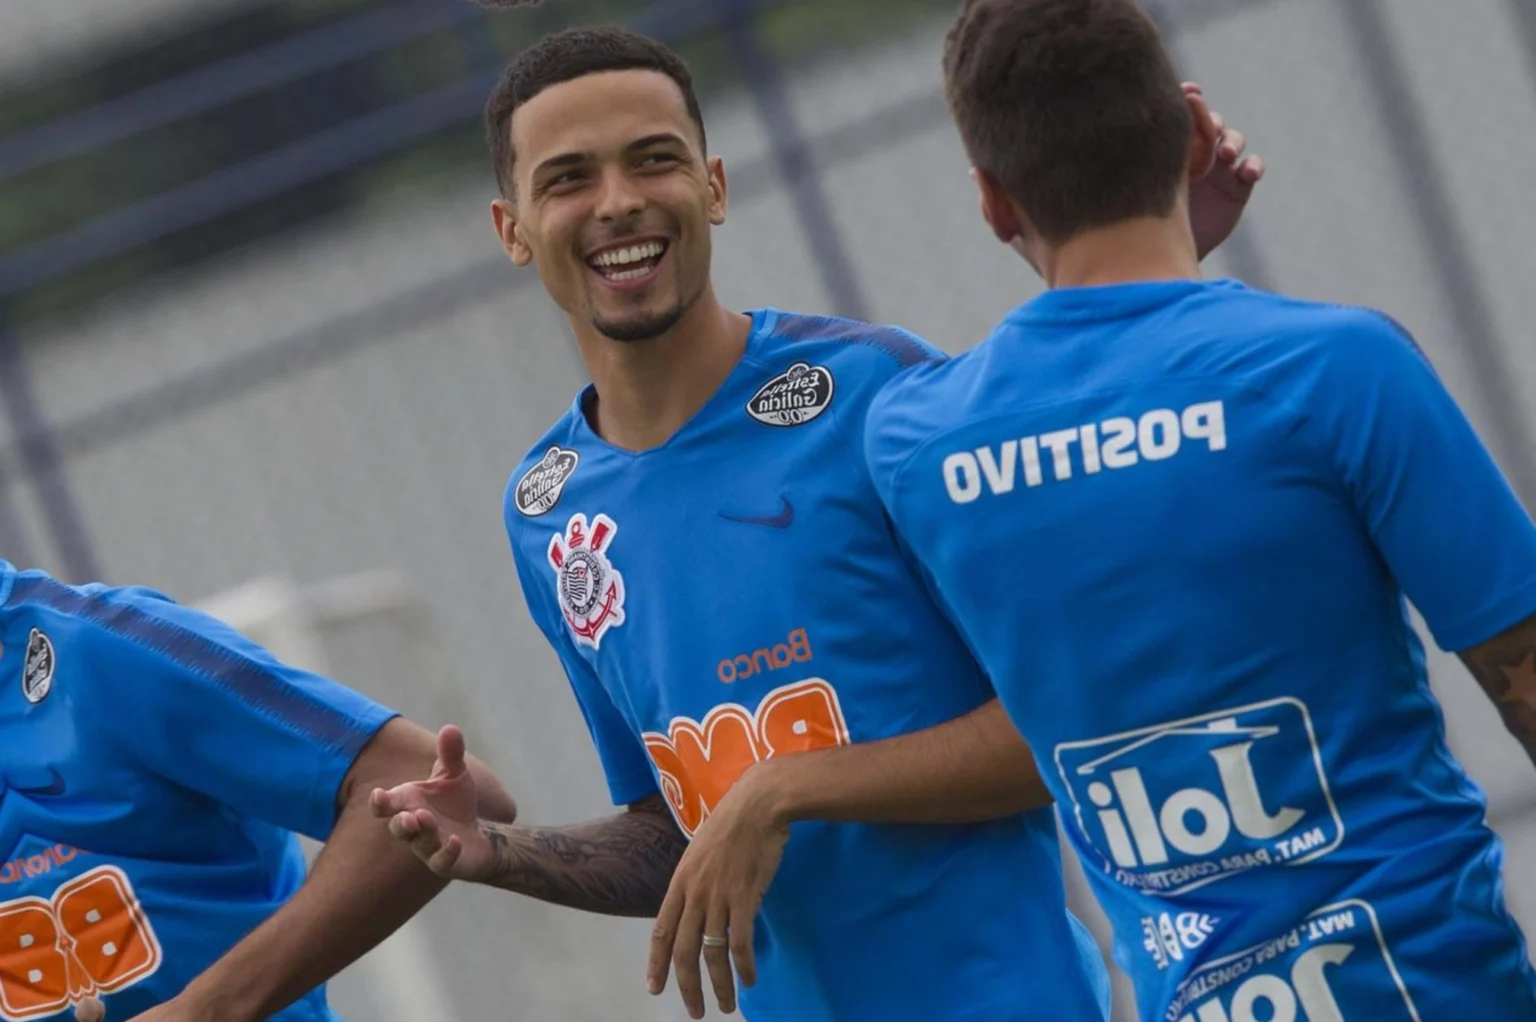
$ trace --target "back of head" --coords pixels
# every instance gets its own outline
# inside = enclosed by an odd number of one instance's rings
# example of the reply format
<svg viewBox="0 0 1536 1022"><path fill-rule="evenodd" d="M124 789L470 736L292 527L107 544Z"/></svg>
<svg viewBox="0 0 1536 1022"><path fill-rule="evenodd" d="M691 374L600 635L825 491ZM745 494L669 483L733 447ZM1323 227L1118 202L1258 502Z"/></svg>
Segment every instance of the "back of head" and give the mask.
<svg viewBox="0 0 1536 1022"><path fill-rule="evenodd" d="M972 163L999 183L1045 241L1057 245L1083 230L1140 217L1168 215L1183 187L1193 126L1179 80L1154 23L1133 0L967 0L947 38L944 63L948 103Z"/></svg>
<svg viewBox="0 0 1536 1022"><path fill-rule="evenodd" d="M516 109L553 86L603 72L637 70L655 71L670 77L681 91L689 114L700 134L701 151L705 149L702 113L695 94L691 75L685 63L660 42L619 27L603 26L570 29L546 36L522 52L507 66L487 102L485 112L486 141L490 149L502 195L513 197L513 168L516 157L510 137L510 122Z"/></svg>

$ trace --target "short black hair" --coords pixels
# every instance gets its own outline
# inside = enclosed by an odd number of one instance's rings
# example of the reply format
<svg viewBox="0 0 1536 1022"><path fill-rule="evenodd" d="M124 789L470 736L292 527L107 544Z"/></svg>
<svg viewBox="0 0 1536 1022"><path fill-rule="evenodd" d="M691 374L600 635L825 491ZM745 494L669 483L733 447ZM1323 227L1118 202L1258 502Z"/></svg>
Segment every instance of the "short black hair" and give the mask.
<svg viewBox="0 0 1536 1022"><path fill-rule="evenodd" d="M971 162L998 180L1047 242L1060 243L1083 230L1138 217L1169 214L1184 180L1193 125L1179 79L1154 21L1132 0L966 0L945 42L944 67L947 100Z"/></svg>
<svg viewBox="0 0 1536 1022"><path fill-rule="evenodd" d="M649 70L664 74L674 81L682 93L690 117L698 129L701 147L705 146L705 128L690 72L685 63L662 43L648 37L616 26L572 28L545 37L518 55L504 70L485 107L486 137L502 196L513 197L515 153L510 136L510 121L516 109L550 87L597 73L627 70Z"/></svg>

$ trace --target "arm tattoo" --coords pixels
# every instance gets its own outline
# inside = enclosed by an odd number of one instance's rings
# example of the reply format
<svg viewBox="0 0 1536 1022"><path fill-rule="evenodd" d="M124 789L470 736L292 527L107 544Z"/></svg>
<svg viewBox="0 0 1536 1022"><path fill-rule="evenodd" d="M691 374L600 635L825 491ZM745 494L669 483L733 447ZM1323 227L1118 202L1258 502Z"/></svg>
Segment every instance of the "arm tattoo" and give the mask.
<svg viewBox="0 0 1536 1022"><path fill-rule="evenodd" d="M1532 760L1536 763L1536 617L1532 617L1490 640L1462 654L1462 659L1497 706L1507 727L1523 745Z"/></svg>
<svg viewBox="0 0 1536 1022"><path fill-rule="evenodd" d="M677 864L687 843L659 795L654 795L621 814L593 822L554 828L512 826L482 821L480 825L495 855L495 869L487 882L495 886L568 907L610 915L648 917L658 913Z"/></svg>

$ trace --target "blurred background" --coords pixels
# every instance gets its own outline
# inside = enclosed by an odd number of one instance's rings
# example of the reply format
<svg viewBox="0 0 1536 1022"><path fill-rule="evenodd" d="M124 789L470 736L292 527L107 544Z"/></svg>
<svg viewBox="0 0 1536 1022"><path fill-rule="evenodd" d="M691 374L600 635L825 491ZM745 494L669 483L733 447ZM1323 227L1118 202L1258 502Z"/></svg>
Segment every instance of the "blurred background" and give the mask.
<svg viewBox="0 0 1536 1022"><path fill-rule="evenodd" d="M513 270L499 251L486 212L495 187L480 135L480 107L503 61L540 34L573 23L620 21L673 43L698 74L712 146L726 159L734 203L716 242L716 280L728 302L834 312L901 323L951 351L965 350L1039 284L983 227L939 89L940 42L956 0L564 0L493 15L456 0L3 0L0 12L0 557L71 579L148 584L221 614L274 648L395 704L430 726L454 720L517 791L527 821L563 823L608 811L596 759L556 661L525 615L499 514L508 473L585 380L567 328L530 273ZM1240 231L1208 267L1256 286L1387 309L1420 339L1528 502L1536 499L1536 347L1528 326L1536 231L1536 3L1519 0L1164 0L1153 6L1183 66L1271 168ZM334 984L334 1001L352 1020L682 1019L673 995L651 1000L641 990L647 923L590 917L495 893L453 889L406 930ZM1454 746L1489 793L1491 822L1508 841L1508 893L1515 911L1536 935L1536 775L1464 670L1438 654L1433 663Z"/></svg>

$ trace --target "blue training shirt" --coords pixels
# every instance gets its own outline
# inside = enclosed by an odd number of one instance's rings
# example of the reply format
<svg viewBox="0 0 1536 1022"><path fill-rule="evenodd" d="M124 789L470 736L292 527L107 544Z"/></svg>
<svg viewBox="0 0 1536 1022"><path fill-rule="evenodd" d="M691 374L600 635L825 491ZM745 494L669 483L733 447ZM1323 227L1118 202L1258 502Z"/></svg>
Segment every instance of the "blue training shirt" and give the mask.
<svg viewBox="0 0 1536 1022"><path fill-rule="evenodd" d="M306 868L295 831L323 841L335 822L338 789L358 752L394 713L335 683L284 665L229 627L148 589L65 585L43 574L0 563L0 1021L72 1020L72 1007L88 994L102 997L109 1020L130 1019L176 996L184 986L282 905L301 886ZM282 1022L334 1022L321 987L274 1016Z"/></svg>
<svg viewBox="0 0 1536 1022"><path fill-rule="evenodd" d="M1485 798L1449 753L1403 596L1412 600L1442 648L1463 651L1536 613L1536 528L1414 342L1381 314L1257 293L1234 281L1182 281L1050 291L1014 311L977 350L900 377L874 402L865 447L882 498L1037 755L1116 935L1116 957L1133 978L1143 1019L1167 1022L1411 1022L1458 1018L1511 1022L1536 1019L1536 981L1500 888L1501 844L1485 823Z"/></svg>
<svg viewBox="0 0 1536 1022"><path fill-rule="evenodd" d="M898 545L859 455L863 418L872 394L901 368L943 357L936 349L901 331L842 320L758 310L744 356L711 400L668 443L639 454L612 447L594 433L583 410L591 388L536 446L508 484L506 522L529 610L563 662L618 805L663 793L683 831L691 835L743 771L759 759L913 732L969 712L993 697L991 687ZM885 826L810 822L796 823L755 927L758 983L740 994L741 1012L751 1022L995 1022L1103 1019L1107 1014L1108 975L1096 945L1066 909L1054 815L1046 810L975 826Z"/></svg>

